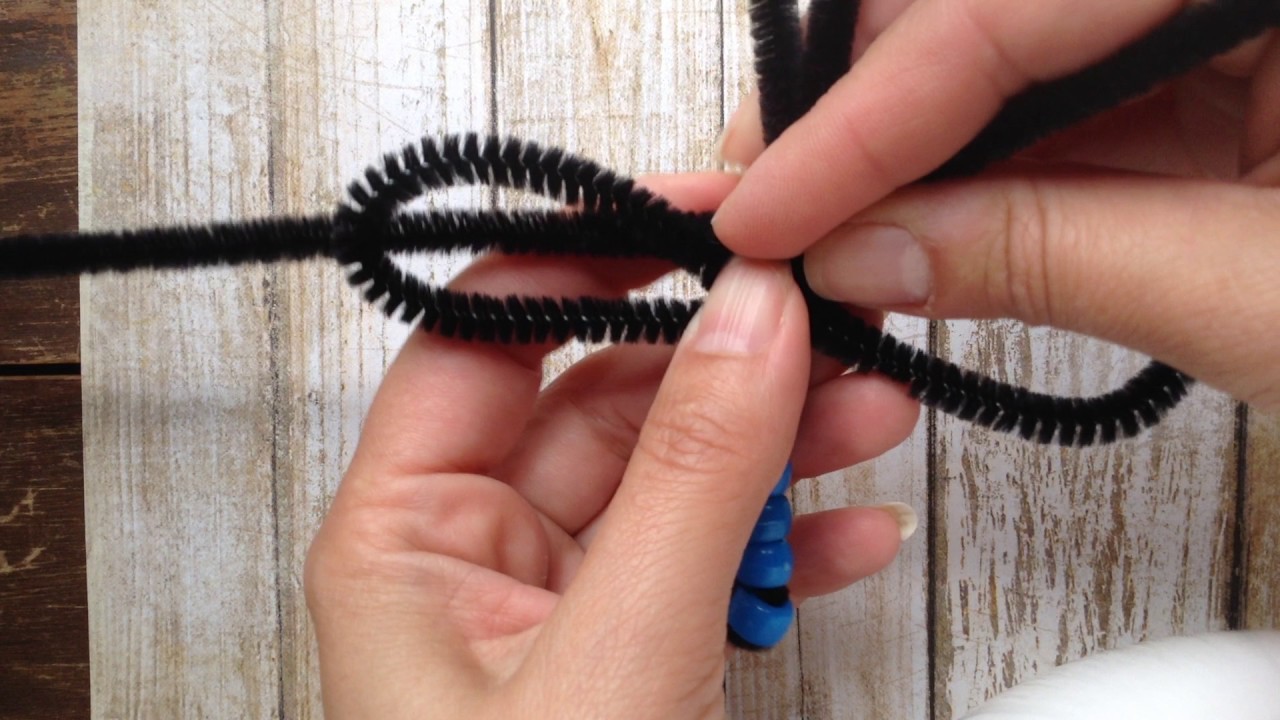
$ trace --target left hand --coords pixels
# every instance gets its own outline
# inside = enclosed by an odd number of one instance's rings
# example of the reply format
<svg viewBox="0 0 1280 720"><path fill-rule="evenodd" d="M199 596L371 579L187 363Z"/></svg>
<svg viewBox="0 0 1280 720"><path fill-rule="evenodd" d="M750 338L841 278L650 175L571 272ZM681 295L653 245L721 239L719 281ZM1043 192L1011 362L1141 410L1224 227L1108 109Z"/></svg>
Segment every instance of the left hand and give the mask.
<svg viewBox="0 0 1280 720"><path fill-rule="evenodd" d="M900 387L871 376L842 375L835 363L810 363L804 303L784 266L734 262L712 291L707 305L678 348L619 345L593 354L540 393L541 360L551 347L481 345L415 332L390 369L370 412L357 452L307 559L306 591L318 639L326 717L562 718L571 717L722 717L726 618L732 580L752 525L789 454L800 477L821 474L875 457L908 436L919 410ZM797 599L833 592L885 567L898 550L901 529L891 513L871 508L848 508L797 518L790 540L797 558L791 589ZM495 257L476 263L454 286L475 291L616 296L664 271L654 263ZM648 184L687 209L715 207L732 182L721 175L657 179ZM755 340L729 352L709 341L738 317L765 321Z"/></svg>

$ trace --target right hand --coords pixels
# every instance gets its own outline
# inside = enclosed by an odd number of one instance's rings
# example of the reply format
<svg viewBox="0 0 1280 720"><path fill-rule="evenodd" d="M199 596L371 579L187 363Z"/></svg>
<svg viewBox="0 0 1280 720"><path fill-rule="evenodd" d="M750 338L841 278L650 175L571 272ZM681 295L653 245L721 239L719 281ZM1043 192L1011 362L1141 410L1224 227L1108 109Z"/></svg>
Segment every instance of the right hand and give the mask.
<svg viewBox="0 0 1280 720"><path fill-rule="evenodd" d="M717 235L740 255L775 258L805 253L808 277L816 292L841 302L935 318L1005 317L1081 332L1138 349L1259 407L1280 409L1280 283L1274 275L1280 268L1280 33L1273 31L1161 90L1055 137L981 178L897 191L946 161L988 122L1005 100L1031 84L1088 66L1145 32L1186 4L1180 0L1146 0L1142 2L983 0L868 0L865 16L900 12L851 70L811 111L764 151L756 112L742 111L726 133L725 160L750 166L715 218Z"/></svg>

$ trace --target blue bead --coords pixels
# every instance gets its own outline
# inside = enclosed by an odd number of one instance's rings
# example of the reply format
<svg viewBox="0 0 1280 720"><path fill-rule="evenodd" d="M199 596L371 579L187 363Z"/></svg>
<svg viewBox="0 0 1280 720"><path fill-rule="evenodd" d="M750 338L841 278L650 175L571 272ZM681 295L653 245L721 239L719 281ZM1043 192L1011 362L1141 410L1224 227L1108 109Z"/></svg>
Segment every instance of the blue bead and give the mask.
<svg viewBox="0 0 1280 720"><path fill-rule="evenodd" d="M773 606L742 588L734 588L729 608L728 625L740 637L747 642L761 648L769 648L778 644L786 634L794 618L794 608L789 599L781 606Z"/></svg>
<svg viewBox="0 0 1280 720"><path fill-rule="evenodd" d="M752 588L775 588L787 585L791 577L794 564L793 553L788 543L784 542L750 543L745 550L737 575L738 582Z"/></svg>
<svg viewBox="0 0 1280 720"><path fill-rule="evenodd" d="M782 496L789 488L791 484L793 475L793 468L792 463L788 461L781 477L771 494L771 497L775 497Z"/></svg>
<svg viewBox="0 0 1280 720"><path fill-rule="evenodd" d="M753 530L749 542L753 543L765 543L782 541L787 537L792 525L792 509L786 497L771 497L767 502L762 513Z"/></svg>

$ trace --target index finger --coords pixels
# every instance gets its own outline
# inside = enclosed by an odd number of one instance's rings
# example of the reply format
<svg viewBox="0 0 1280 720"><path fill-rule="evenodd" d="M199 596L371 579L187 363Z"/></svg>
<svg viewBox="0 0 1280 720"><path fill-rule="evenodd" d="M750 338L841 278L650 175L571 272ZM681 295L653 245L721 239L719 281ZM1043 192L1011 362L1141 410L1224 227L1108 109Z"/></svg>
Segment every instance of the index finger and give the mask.
<svg viewBox="0 0 1280 720"><path fill-rule="evenodd" d="M921 0L915 3L871 45L858 63L809 112L780 136L746 172L712 221L718 237L735 252L750 257L777 259L795 256L845 220L900 187L938 167L981 130L1008 98L1035 82L1058 77L1104 58L1117 48L1142 36L1181 7L1182 0L1094 0L1027 2L1023 0Z"/></svg>

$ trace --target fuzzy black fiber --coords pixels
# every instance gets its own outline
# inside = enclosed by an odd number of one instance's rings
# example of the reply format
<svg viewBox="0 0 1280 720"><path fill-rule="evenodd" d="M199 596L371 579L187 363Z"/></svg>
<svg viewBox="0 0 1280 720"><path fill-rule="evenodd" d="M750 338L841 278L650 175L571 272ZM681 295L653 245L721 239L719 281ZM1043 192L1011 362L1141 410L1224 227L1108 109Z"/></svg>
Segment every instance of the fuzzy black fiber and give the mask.
<svg viewBox="0 0 1280 720"><path fill-rule="evenodd" d="M212 224L200 227L156 228L112 233L79 233L17 236L0 240L0 278L31 277L145 269L184 268L304 259L327 255L332 229L331 223L325 218L281 218Z"/></svg>
<svg viewBox="0 0 1280 720"><path fill-rule="evenodd" d="M802 44L799 15L795 0L750 0L749 10L754 46L755 69L760 97L763 131L766 144L771 142L805 112L800 81Z"/></svg>
<svg viewBox="0 0 1280 720"><path fill-rule="evenodd" d="M335 219L334 256L350 268L349 280L387 314L448 336L502 342L563 342L570 340L625 342L675 343L698 308L698 303L592 298L498 297L431 287L395 265L387 252L423 249L422 241L442 235L447 241L430 243L431 249L496 250L576 255L661 257L699 272L710 262L725 264L730 256L710 235L708 216L680 212L626 178L577 156L513 139L448 136L439 142L429 138L385 158L381 167L373 168L349 188L349 202L341 207ZM405 203L430 190L461 184L502 186L531 192L579 207L579 213L476 213L400 217L397 212ZM399 235L403 243L380 244L371 240ZM628 228L624 234L608 232L620 226Z"/></svg>
<svg viewBox="0 0 1280 720"><path fill-rule="evenodd" d="M802 108L811 108L850 68L856 24L861 0L812 0L809 6L805 35L805 44L801 65Z"/></svg>
<svg viewBox="0 0 1280 720"><path fill-rule="evenodd" d="M709 214L680 212L630 179L560 149L517 140L466 135L424 140L385 158L347 189L349 198L333 216L273 219L112 233L24 236L0 240L0 278L332 258L348 268L350 281L387 314L449 336L497 342L561 342L571 339L624 342L676 342L699 303L601 298L494 297L433 287L401 269L392 259L393 253L462 251L662 259L696 274L708 288L731 255L712 233ZM1008 385L966 370L904 344L810 291L797 260L792 263L810 309L814 347L858 371L876 371L905 384L922 403L974 423L1039 442L1081 446L1130 436L1155 423L1186 394L1189 376L1156 362L1115 391L1092 398L1059 398ZM973 141L926 180L967 175L1006 158L1050 133L1139 95L1280 22L1280 3L1275 0L1221 0L1191 5L1146 36L1093 67L1031 89L1015 98ZM804 46L794 0L752 0L750 7L766 139L771 141L811 107L848 68L858 6L850 0L813 0ZM408 212L405 204L428 191L462 184L482 184L540 194L574 210Z"/></svg>
<svg viewBox="0 0 1280 720"><path fill-rule="evenodd" d="M1059 79L1030 88L1010 100L996 118L964 148L931 175L929 179L944 179L971 175L1030 146L1049 135L1148 92L1170 78L1179 76L1279 24L1280 4L1277 0L1219 0L1215 2L1193 3L1142 38L1096 64Z"/></svg>
<svg viewBox="0 0 1280 720"><path fill-rule="evenodd" d="M351 267L350 280L388 314L446 335L504 342L562 342L570 339L623 342L675 342L697 309L697 303L587 298L503 298L430 287L394 264L388 253L409 250L456 250L547 253L593 256L641 256L667 260L699 276L706 288L731 256L711 235L708 215L683 212L590 160L514 140L471 136L424 140L386 158L350 188L350 198L335 220L334 256ZM1156 363L1114 392L1091 398L1057 398L996 381L961 368L901 342L806 289L814 347L858 372L878 372L905 384L920 402L970 422L1043 443L1086 445L1129 437L1154 424L1185 395L1187 376ZM580 204L580 212L398 214L399 208L424 192L458 184L500 185Z"/></svg>

